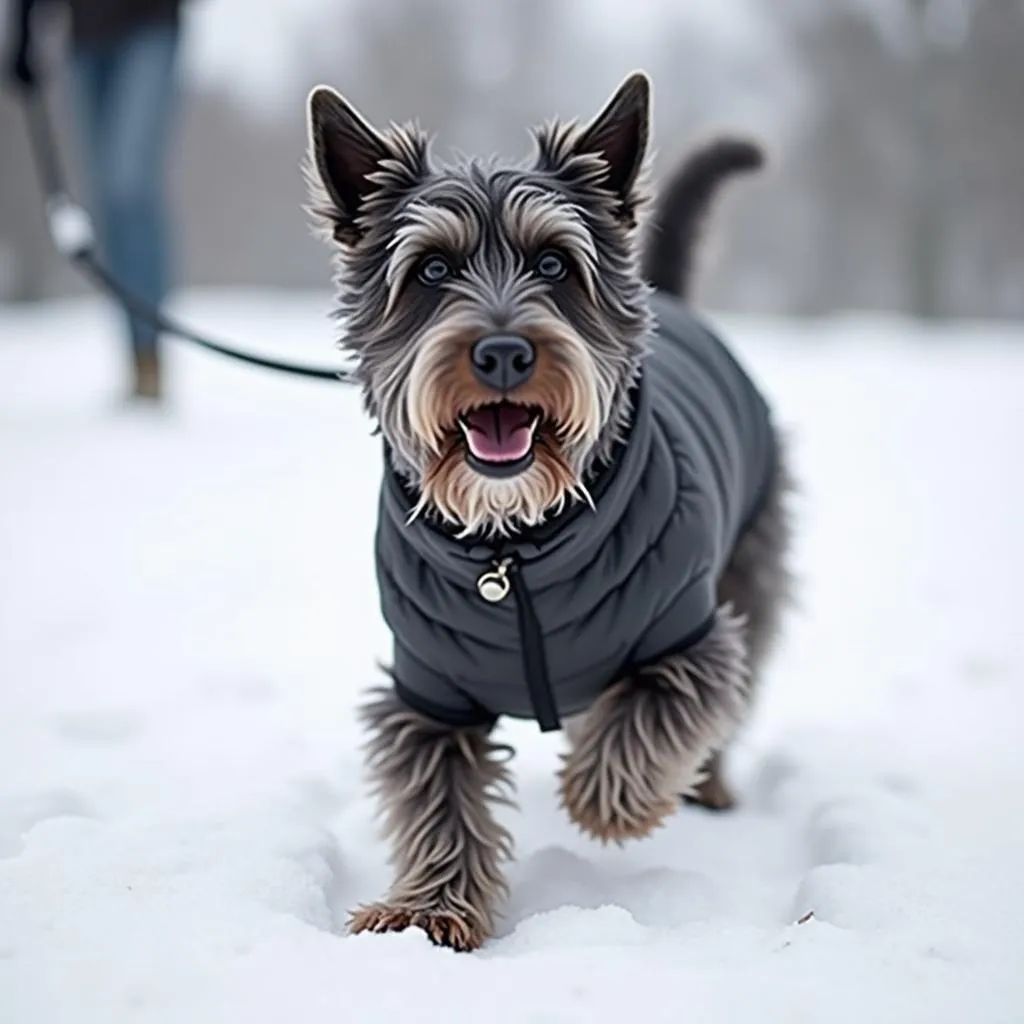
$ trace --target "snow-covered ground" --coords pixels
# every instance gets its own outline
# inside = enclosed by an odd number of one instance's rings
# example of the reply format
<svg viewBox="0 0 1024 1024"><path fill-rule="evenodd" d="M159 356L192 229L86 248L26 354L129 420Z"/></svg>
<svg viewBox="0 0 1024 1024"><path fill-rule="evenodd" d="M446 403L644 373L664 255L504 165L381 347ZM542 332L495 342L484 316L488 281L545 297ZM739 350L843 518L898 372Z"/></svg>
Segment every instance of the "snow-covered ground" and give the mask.
<svg viewBox="0 0 1024 1024"><path fill-rule="evenodd" d="M897 321L859 319L804 325L730 320L737 341L793 432L800 496L802 600L733 765L744 806L728 817L687 809L652 839L620 850L595 848L556 811L553 776L559 741L521 722L504 728L519 750L518 863L500 936L470 957L431 947L422 934L346 937L345 910L382 893L389 875L361 781L353 703L389 647L377 608L370 554L379 452L351 391L272 376L174 346L174 408L162 417L118 409L119 354L96 304L75 302L31 310L0 310L0 1020L5 1024L260 1024L323 1021L513 1022L602 1021L787 1024L1020 1024L1024 1019L1024 493L1024 330L968 326L930 334ZM264 349L331 360L324 297L190 296L181 308L195 322Z"/></svg>

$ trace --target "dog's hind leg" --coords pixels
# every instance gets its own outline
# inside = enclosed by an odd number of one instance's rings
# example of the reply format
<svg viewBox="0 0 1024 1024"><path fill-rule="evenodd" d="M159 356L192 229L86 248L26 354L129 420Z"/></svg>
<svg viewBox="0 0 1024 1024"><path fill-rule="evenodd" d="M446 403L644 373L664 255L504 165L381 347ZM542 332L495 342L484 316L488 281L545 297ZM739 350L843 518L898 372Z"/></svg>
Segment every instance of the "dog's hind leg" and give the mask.
<svg viewBox="0 0 1024 1024"><path fill-rule="evenodd" d="M717 595L720 603L729 603L746 621L745 631L752 692L756 693L757 684L778 631L782 612L790 598L792 581L787 568L792 532L786 501L792 485L780 443L774 478L758 515L736 544L729 562L718 583ZM716 811L734 807L735 799L724 777L724 751L717 751L702 768L706 778L684 797L688 801Z"/></svg>
<svg viewBox="0 0 1024 1024"><path fill-rule="evenodd" d="M511 857L511 835L493 817L493 804L511 802L511 780L506 764L512 749L490 740L487 727L451 728L425 718L404 705L389 688L376 689L360 713L368 729L367 764L376 796L380 800L386 838L390 841L395 878L385 900L360 907L352 915L349 928L353 933L398 931L420 926L434 943L460 950L475 950L492 933L496 907L507 891L501 863Z"/></svg>
<svg viewBox="0 0 1024 1024"><path fill-rule="evenodd" d="M572 746L561 773L561 798L570 818L586 832L605 842L646 836L679 806L679 793L689 791L710 755L726 743L746 714L749 690L744 621L727 605L719 607L711 631L683 654L673 655L606 689L581 720L567 730Z"/></svg>
<svg viewBox="0 0 1024 1024"><path fill-rule="evenodd" d="M724 757L722 751L716 751L701 768L701 775L705 777L694 786L690 792L683 794L683 799L688 803L699 805L712 810L727 810L735 807L736 799L724 775L723 765Z"/></svg>

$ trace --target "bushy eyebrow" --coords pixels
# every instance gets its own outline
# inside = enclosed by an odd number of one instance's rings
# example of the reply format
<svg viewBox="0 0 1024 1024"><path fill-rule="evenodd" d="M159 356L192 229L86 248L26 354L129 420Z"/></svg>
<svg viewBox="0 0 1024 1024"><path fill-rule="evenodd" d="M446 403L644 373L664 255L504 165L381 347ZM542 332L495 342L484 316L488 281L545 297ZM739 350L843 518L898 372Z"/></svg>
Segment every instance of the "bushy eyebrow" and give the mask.
<svg viewBox="0 0 1024 1024"><path fill-rule="evenodd" d="M510 188L502 208L503 225L513 246L525 252L535 253L545 248L552 247L563 249L575 262L583 278L587 291L592 293L598 262L597 250L593 239L580 214L572 204L549 190L529 183L523 183Z"/></svg>
<svg viewBox="0 0 1024 1024"><path fill-rule="evenodd" d="M388 255L385 271L387 298L384 317L391 313L412 270L425 254L436 251L466 258L478 250L489 230L497 230L501 246L506 252L534 255L546 248L562 249L574 263L587 294L594 295L598 265L597 247L581 213L567 198L536 182L520 181L509 186L503 196L477 195L465 189L465 183L436 183L447 188L433 188L430 193L411 200L396 216L397 226L387 245Z"/></svg>
<svg viewBox="0 0 1024 1024"><path fill-rule="evenodd" d="M389 294L385 315L389 313L403 284L411 270L424 254L433 251L467 254L475 250L481 238L481 224L471 210L460 205L419 200L410 204L400 215L398 227L388 245L390 254L385 272L385 280Z"/></svg>

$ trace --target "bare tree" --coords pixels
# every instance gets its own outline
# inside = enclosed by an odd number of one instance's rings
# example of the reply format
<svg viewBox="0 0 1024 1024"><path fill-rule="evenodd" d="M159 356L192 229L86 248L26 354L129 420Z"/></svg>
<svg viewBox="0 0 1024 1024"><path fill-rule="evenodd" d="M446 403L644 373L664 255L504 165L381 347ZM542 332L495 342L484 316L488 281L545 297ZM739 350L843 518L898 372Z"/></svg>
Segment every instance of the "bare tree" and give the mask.
<svg viewBox="0 0 1024 1024"><path fill-rule="evenodd" d="M790 16L794 55L803 67L814 102L794 158L806 206L814 211L819 243L810 305L825 310L839 305L902 309L926 319L963 313L1024 315L1024 295L1004 285L995 288L976 271L982 260L1001 281L1024 257L1021 174L1009 171L1024 162L1024 139L1019 130L1019 102L1024 93L1024 11L1019 3L1002 0L906 0L880 8L847 0L825 10L794 0L775 9ZM1012 235L1001 224L1018 226Z"/></svg>

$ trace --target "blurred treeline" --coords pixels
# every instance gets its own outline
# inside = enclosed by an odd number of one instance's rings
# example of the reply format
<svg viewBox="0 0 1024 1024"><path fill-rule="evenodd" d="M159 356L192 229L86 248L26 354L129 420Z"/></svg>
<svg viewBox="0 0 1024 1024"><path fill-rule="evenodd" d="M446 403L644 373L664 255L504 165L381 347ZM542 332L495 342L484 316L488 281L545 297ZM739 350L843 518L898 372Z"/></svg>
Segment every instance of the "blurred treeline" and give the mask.
<svg viewBox="0 0 1024 1024"><path fill-rule="evenodd" d="M376 122L415 118L439 135L437 151L498 151L517 157L527 153L526 126L554 115L590 117L626 72L642 66L655 80L656 175L695 140L717 130L746 132L764 141L773 157L768 172L732 186L710 223L702 301L722 309L806 315L853 309L891 310L922 316L1024 317L1024 0L748 0L746 17L694 18L686 3L634 25L628 3L603 3L600 17L582 0L351 0L293 45L301 49L303 80L282 83L280 102L260 106L235 90L188 83L173 169L183 286L325 287L330 277L324 250L311 236L303 212L304 100L308 87L322 81L338 87ZM17 108L0 100L0 299L30 299L74 292L82 287L48 247ZM54 89L54 104L64 125L61 91Z"/></svg>

